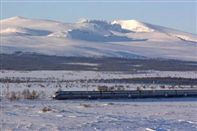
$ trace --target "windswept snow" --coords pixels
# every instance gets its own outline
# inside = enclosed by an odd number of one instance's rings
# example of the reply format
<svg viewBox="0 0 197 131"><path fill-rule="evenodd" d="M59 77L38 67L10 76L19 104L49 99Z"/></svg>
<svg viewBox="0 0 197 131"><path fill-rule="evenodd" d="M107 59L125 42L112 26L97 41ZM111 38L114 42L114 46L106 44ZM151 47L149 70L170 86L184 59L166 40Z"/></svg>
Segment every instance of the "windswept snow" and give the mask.
<svg viewBox="0 0 197 131"><path fill-rule="evenodd" d="M46 36L50 34L51 32L43 30L30 29L26 28L17 27L15 28L8 28L1 30L0 34L3 35L10 35L10 36L14 35L19 36L17 35L22 35L25 36L23 35L32 36Z"/></svg>
<svg viewBox="0 0 197 131"><path fill-rule="evenodd" d="M194 39L190 37L183 35L174 35L177 37L183 40L193 42L197 42L197 39Z"/></svg>
<svg viewBox="0 0 197 131"><path fill-rule="evenodd" d="M74 131L101 131L105 130L110 131L166 131L197 131L197 124L196 115L197 107L196 98L186 98L181 100L179 99L163 99L129 100L105 100L89 101L81 100L75 101L69 100L65 101L47 100L37 100L29 101L31 100L17 101L1 101L1 109L0 116L2 127L0 128L7 130L44 130L61 131L65 130ZM43 108L47 108L51 111L42 112Z"/></svg>
<svg viewBox="0 0 197 131"><path fill-rule="evenodd" d="M26 31L24 29L20 28L16 29L18 28L7 28L3 30L1 30L0 34L4 34L17 33L26 33Z"/></svg>

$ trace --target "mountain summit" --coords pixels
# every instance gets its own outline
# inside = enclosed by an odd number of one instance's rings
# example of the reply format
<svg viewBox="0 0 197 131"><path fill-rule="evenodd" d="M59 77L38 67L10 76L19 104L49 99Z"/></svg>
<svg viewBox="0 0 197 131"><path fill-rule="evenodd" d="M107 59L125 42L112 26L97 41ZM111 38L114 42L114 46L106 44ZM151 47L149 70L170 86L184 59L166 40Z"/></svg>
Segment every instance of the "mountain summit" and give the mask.
<svg viewBox="0 0 197 131"><path fill-rule="evenodd" d="M197 61L196 55L197 43L197 37L196 35L160 26L142 22L135 20L115 20L110 22L102 20L84 20L80 22L74 23L66 23L55 21L50 20L32 19L31 19L18 16L6 19L0 21L1 25L0 34L2 39L1 44L3 51L2 53L13 53L17 51L39 53L48 55L67 56L94 57L108 57L131 58L155 58L174 59L192 61Z"/></svg>
<svg viewBox="0 0 197 131"><path fill-rule="evenodd" d="M130 31L137 32L152 32L155 30L153 29L152 29L145 24L145 23L135 20L116 20L111 23L113 24L117 24L122 25L120 26L124 29L132 30Z"/></svg>

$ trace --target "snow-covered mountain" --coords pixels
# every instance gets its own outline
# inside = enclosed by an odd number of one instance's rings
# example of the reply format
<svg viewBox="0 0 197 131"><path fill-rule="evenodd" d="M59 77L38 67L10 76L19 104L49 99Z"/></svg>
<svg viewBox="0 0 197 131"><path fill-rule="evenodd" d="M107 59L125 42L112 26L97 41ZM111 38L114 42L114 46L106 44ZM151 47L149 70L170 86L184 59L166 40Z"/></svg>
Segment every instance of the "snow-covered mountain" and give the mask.
<svg viewBox="0 0 197 131"><path fill-rule="evenodd" d="M49 55L65 56L104 57L117 57L134 58L139 57L173 59L192 61L197 61L197 35L183 32L176 30L160 26L150 24L142 22L135 20L115 20L110 22L98 20L84 20L79 22L73 23L64 23L55 21L47 20L30 19L16 16L16 17L9 18L0 21L1 25L1 29L0 29L2 53L13 53L17 51L39 53Z"/></svg>

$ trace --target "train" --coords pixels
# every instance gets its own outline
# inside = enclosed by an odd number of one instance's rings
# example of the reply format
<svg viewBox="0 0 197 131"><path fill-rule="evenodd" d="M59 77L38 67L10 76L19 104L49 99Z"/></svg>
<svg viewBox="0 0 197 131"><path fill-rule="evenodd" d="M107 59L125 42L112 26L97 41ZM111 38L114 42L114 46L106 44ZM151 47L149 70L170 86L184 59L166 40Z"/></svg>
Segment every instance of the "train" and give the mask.
<svg viewBox="0 0 197 131"><path fill-rule="evenodd" d="M197 90L123 90L119 91L58 91L53 95L53 99L59 100L74 99L123 99L142 98L161 98L180 97L197 97Z"/></svg>

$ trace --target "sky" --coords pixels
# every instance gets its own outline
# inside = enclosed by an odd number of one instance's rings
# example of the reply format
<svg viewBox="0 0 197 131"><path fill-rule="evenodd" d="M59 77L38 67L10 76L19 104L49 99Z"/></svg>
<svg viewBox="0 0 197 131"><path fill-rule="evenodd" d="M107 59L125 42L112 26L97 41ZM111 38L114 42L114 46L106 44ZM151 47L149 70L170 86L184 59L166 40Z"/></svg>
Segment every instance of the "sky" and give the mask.
<svg viewBox="0 0 197 131"><path fill-rule="evenodd" d="M20 16L29 18L44 19L48 19L65 22L76 22L83 18L90 19L95 19L111 21L112 20L123 19L127 20L129 19L133 19L149 23L168 27L192 33L197 34L197 27L196 23L197 19L197 0L137 0L129 0L91 0L72 0L26 0L1 0L1 19L3 19L15 16Z"/></svg>

